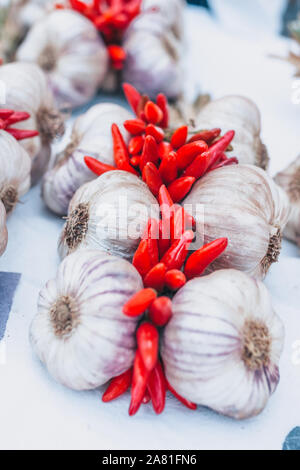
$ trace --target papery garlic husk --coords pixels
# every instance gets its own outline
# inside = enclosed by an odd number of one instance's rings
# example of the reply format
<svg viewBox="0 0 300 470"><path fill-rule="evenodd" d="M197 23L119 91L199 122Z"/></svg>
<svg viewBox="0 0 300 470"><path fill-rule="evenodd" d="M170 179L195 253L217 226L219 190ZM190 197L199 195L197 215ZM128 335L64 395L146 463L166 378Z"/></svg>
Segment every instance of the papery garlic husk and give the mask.
<svg viewBox="0 0 300 470"><path fill-rule="evenodd" d="M125 34L123 45L127 55L123 73L124 80L129 82L135 86L139 91L148 95L153 98L159 93L163 93L170 98L175 98L183 92L183 68L182 64L183 46L183 35L182 28L184 3L180 0L145 0L142 5L142 11L140 15L135 18L128 28Z"/></svg>
<svg viewBox="0 0 300 470"><path fill-rule="evenodd" d="M61 135L64 131L64 116L59 112L54 103L53 96L47 82L47 78L43 72L37 65L28 63L14 62L0 67L0 83L4 84L5 88L5 104L1 105L2 108L8 108L18 111L25 111L30 114L30 118L13 126L19 129L38 130L39 134L38 136L20 141L20 143L28 153L32 160L32 180L33 182L40 176L49 160L51 152L50 144L56 136Z"/></svg>
<svg viewBox="0 0 300 470"><path fill-rule="evenodd" d="M220 257L210 265L209 270L228 268L238 269L260 279L264 278L272 263L277 261L281 250L282 232L288 220L290 210L287 196L281 188L275 184L265 171L255 166L238 164L220 168L212 171L196 182L190 193L183 202L188 211L193 211L198 223L198 236L206 243L221 237L228 237L228 247Z"/></svg>
<svg viewBox="0 0 300 470"><path fill-rule="evenodd" d="M262 142L260 137L261 129L261 118L259 110L255 103L246 97L240 96L230 95L210 102L200 110L199 114L195 118L195 129L202 129L221 128L223 134L229 130L235 129L235 136L232 142L233 151L227 153L228 157L232 156L236 156L240 163L252 164L267 170L269 159L266 147Z"/></svg>
<svg viewBox="0 0 300 470"><path fill-rule="evenodd" d="M159 205L146 184L138 177L125 171L114 170L103 174L95 180L85 184L76 192L70 203L68 216L59 241L59 254L63 257L78 249L98 249L127 259L131 259L139 243L141 237L144 232L150 217L159 220Z"/></svg>
<svg viewBox="0 0 300 470"><path fill-rule="evenodd" d="M125 372L133 363L135 351L135 332L138 320L124 316L122 308L129 298L143 287L142 279L134 267L127 261L96 251L83 250L67 257L59 267L56 279L50 280L40 294L38 304L38 312L31 325L30 332L31 343L36 353L55 380L70 388L77 390L88 390L101 386L113 377Z"/></svg>
<svg viewBox="0 0 300 470"><path fill-rule="evenodd" d="M234 270L223 270L189 281L173 298L172 307L173 315L163 334L162 356L167 378L176 391L190 401L210 408L222 414L238 419L244 419L259 414L265 407L271 395L275 390L279 381L279 361L284 341L284 330L282 322L273 309L269 292L262 282L255 280L244 273Z"/></svg>
<svg viewBox="0 0 300 470"><path fill-rule="evenodd" d="M82 15L72 10L56 10L46 16L32 27L17 52L17 60L37 63L44 70L49 80L49 85L59 106L69 106L74 107L87 103L96 93L108 70L108 53L105 45L93 23Z"/></svg>
<svg viewBox="0 0 300 470"><path fill-rule="evenodd" d="M0 198L8 215L12 211L19 200L30 188L30 179L31 161L27 153L10 134L0 129Z"/></svg>
<svg viewBox="0 0 300 470"><path fill-rule="evenodd" d="M43 199L50 210L59 215L66 215L68 211L69 202L78 188L83 184L98 177L88 169L84 161L84 156L91 156L104 163L114 166L113 143L111 132L111 126L114 122L118 125L126 143L129 141L129 135L123 126L124 120L133 119L133 115L126 109L116 104L110 103L100 103L90 108L88 111L77 118L73 126L72 133L70 141L64 151L57 156L53 167L46 172L44 176L42 190Z"/></svg>
<svg viewBox="0 0 300 470"><path fill-rule="evenodd" d="M291 213L287 224L284 231L284 236L288 239L298 244L300 248L300 154L294 162L293 162L284 170L280 172L275 176L275 180L277 184L283 188L286 192L288 196L290 203L291 209Z"/></svg>
<svg viewBox="0 0 300 470"><path fill-rule="evenodd" d="M8 239L8 234L6 224L6 210L1 200L0 203L0 256L3 254L6 248Z"/></svg>

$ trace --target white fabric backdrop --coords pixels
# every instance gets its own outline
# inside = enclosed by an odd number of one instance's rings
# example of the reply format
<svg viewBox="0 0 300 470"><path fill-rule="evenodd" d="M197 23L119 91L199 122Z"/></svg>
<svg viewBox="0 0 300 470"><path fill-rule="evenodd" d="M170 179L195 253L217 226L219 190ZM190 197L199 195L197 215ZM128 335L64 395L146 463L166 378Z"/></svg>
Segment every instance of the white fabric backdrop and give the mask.
<svg viewBox="0 0 300 470"><path fill-rule="evenodd" d="M35 187L25 196L8 222L9 236L8 250L0 260L0 270L21 272L22 276L8 324L5 338L6 362L0 365L0 448L5 449L54 449L280 449L285 437L294 426L300 425L300 365L293 364L293 347L300 338L300 262L298 249L293 245L285 241L280 262L272 267L266 283L272 293L274 306L286 325L286 342L281 364L281 382L265 411L258 417L242 422L233 421L201 408L196 413L187 410L170 397L167 402L166 411L159 417L155 416L150 407L143 407L136 417L130 419L127 414L128 396L108 405L102 404L99 391L82 393L72 392L55 383L32 354L28 339L28 327L35 312L38 292L48 279L55 276L58 260L56 245L62 222L47 211L40 197L40 187ZM286 53L289 45L287 40L269 36L264 38L238 39L213 21L205 11L190 7L186 13L187 49L186 59L188 70L187 92L190 96L199 89L210 92L216 97L232 93L245 94L256 101L262 111L263 137L270 151L272 173L282 168L300 152L299 134L300 106L292 103L292 70L288 64L268 58L269 53Z"/></svg>

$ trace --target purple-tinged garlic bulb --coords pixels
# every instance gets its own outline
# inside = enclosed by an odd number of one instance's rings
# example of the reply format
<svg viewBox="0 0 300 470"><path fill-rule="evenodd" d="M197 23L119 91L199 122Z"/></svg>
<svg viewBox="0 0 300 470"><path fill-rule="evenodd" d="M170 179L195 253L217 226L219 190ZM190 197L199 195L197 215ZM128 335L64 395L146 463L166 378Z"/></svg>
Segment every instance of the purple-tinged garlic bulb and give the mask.
<svg viewBox="0 0 300 470"><path fill-rule="evenodd" d="M300 154L294 162L293 162L284 170L280 172L275 176L275 180L277 184L283 188L287 194L290 202L291 212L289 220L284 231L284 236L288 239L298 244L300 248Z"/></svg>
<svg viewBox="0 0 300 470"><path fill-rule="evenodd" d="M228 246L225 253L210 265L209 270L213 271L217 269L232 268L240 270L260 279L264 278L272 263L277 261L281 250L282 234L290 213L288 199L283 190L275 184L265 171L255 166L238 164L217 169L208 173L195 184L183 203L193 211L197 221L200 233L206 243L221 237L228 237Z"/></svg>
<svg viewBox="0 0 300 470"><path fill-rule="evenodd" d="M262 282L253 279L244 273L232 269L219 271L190 281L173 297L173 316L164 332L162 350L162 355L167 379L177 392L187 399L200 405L206 406L222 414L238 419L248 418L259 414L265 407L271 395L275 390L279 381L279 360L283 348L284 336L283 324L272 308L270 296Z"/></svg>
<svg viewBox="0 0 300 470"><path fill-rule="evenodd" d="M1 200L0 203L0 256L3 254L6 248L8 239L8 236L6 224L6 210Z"/></svg>
<svg viewBox="0 0 300 470"><path fill-rule="evenodd" d="M56 279L50 280L39 294L38 311L32 322L30 330L30 341L36 353L55 380L72 389L79 390L87 390L96 388L122 373L132 366L135 352L135 334L137 319L125 317L122 312L122 308L129 298L143 287L142 279L134 267L127 261L97 251L83 250L67 257L60 265Z"/></svg>
<svg viewBox="0 0 300 470"><path fill-rule="evenodd" d="M195 118L195 129L202 129L221 128L223 133L234 128L235 136L232 143L233 151L227 154L237 157L240 163L252 164L267 170L269 159L267 150L260 137L261 129L261 118L259 110L254 102L247 98L242 96L230 95L210 102L202 108L200 112Z"/></svg>
<svg viewBox="0 0 300 470"><path fill-rule="evenodd" d="M19 199L30 189L30 179L31 161L27 153L10 134L2 130L0 130L0 200L4 206L7 214L11 213Z"/></svg>
<svg viewBox="0 0 300 470"><path fill-rule="evenodd" d="M6 103L0 107L23 111L30 113L30 118L25 121L15 124L14 128L31 130L35 129L39 131L38 136L20 141L21 145L25 148L32 160L32 180L34 183L43 171L50 157L51 151L51 143L56 136L61 135L64 131L64 120L62 115L55 106L52 93L49 89L46 77L42 70L37 65L27 63L15 62L4 65L0 67L0 82L5 85Z"/></svg>
<svg viewBox="0 0 300 470"><path fill-rule="evenodd" d="M96 93L98 88L103 81L108 69L108 53L105 45L93 23L78 13L72 10L56 10L47 15L35 24L28 33L25 39L17 51L17 60L36 63L42 68L47 75L51 89L58 105L75 107L87 103Z"/></svg>
<svg viewBox="0 0 300 470"><path fill-rule="evenodd" d="M127 259L131 259L145 230L150 217L159 220L159 205L146 184L140 178L128 172L115 170L106 173L79 188L70 203L68 216L59 241L59 254L63 257L79 249L98 249Z"/></svg>
<svg viewBox="0 0 300 470"><path fill-rule="evenodd" d="M123 45L127 55L123 74L124 80L134 85L139 91L148 95L154 97L159 93L164 93L170 98L175 98L181 94L183 90L183 69L182 65L183 43L182 45L183 13L184 3L180 0L144 0L141 14L134 19L126 32Z"/></svg>
<svg viewBox="0 0 300 470"><path fill-rule="evenodd" d="M111 131L111 126L114 122L118 125L127 144L129 140L129 135L123 126L123 122L129 119L133 119L133 115L126 109L116 104L110 103L100 103L90 108L88 111L77 118L74 124L70 141L64 151L56 157L55 166L47 171L44 177L42 191L43 199L50 210L59 215L67 215L69 203L74 194L81 185L96 178L96 175L89 170L84 161L84 156L91 156L107 164L114 165L113 146Z"/></svg>

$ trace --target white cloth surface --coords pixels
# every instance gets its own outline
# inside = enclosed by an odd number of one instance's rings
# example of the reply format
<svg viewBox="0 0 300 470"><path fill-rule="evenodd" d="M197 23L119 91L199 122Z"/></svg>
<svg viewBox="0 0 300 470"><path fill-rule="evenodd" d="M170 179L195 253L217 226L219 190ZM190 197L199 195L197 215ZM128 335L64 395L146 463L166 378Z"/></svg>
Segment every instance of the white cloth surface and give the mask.
<svg viewBox="0 0 300 470"><path fill-rule="evenodd" d="M159 416L154 415L150 406L144 406L134 418L129 418L127 414L129 399L128 395L111 404L102 404L99 391L78 393L69 390L54 382L33 354L28 339L28 328L35 313L38 293L47 280L55 276L59 261L56 248L59 233L63 222L47 211L40 197L40 187L34 187L24 198L8 221L9 239L7 251L0 260L0 271L22 272L22 276L9 319L5 338L6 360L0 367L0 449L241 449L280 449L285 437L294 426L300 425L300 365L293 361L294 346L300 339L300 266L299 252L293 244L285 241L280 261L272 267L265 281L273 297L274 307L284 322L286 330L285 348L281 361L281 382L266 409L260 416L240 423L200 407L195 413L186 409L172 398L168 397L165 413ZM290 45L287 40L269 36L260 41L240 39L222 31L205 11L190 7L186 14L188 50L186 60L188 67L187 91L189 96L198 90L210 92L215 97L232 93L244 94L255 100L262 111L263 137L270 151L272 173L282 168L300 152L299 134L300 106L292 103L292 71L289 65L268 57L269 53L284 54Z"/></svg>

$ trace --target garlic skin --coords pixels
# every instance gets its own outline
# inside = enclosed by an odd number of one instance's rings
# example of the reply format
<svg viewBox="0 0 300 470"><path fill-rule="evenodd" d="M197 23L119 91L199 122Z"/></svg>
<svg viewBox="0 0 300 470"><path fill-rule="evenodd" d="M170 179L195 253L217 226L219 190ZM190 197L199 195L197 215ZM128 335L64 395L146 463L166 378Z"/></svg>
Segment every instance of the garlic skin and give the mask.
<svg viewBox="0 0 300 470"><path fill-rule="evenodd" d="M183 46L182 42L183 16L184 3L180 0L144 0L141 14L134 19L128 28L125 34L123 45L127 55L124 68L123 75L124 80L134 85L139 91L148 95L153 98L159 93L165 93L168 98L175 98L182 93L183 87L183 67L181 62L183 53Z"/></svg>
<svg viewBox="0 0 300 470"><path fill-rule="evenodd" d="M159 220L159 205L145 183L138 177L125 171L114 170L103 174L95 180L80 187L70 202L69 211L66 223L62 231L59 242L59 253L62 258L78 249L98 249L130 260L135 252L150 217Z"/></svg>
<svg viewBox="0 0 300 470"><path fill-rule="evenodd" d="M101 84L108 70L108 53L105 45L93 23L78 13L72 10L56 10L45 16L32 27L17 52L17 60L36 63L42 68L47 75L51 89L59 106L68 106L75 107L85 104L95 95L98 88Z"/></svg>
<svg viewBox="0 0 300 470"><path fill-rule="evenodd" d="M2 202L0 200L0 256L3 254L6 248L8 239L8 234L6 224L6 211L4 206Z"/></svg>
<svg viewBox="0 0 300 470"><path fill-rule="evenodd" d="M74 390L89 390L101 386L113 377L122 373L132 366L135 352L135 332L138 320L124 316L122 308L129 298L143 287L142 280L135 268L125 260L95 251L86 250L74 253L66 258L59 267L56 279L50 280L40 294L38 302L38 311L32 322L30 330L30 341L37 355L56 381Z"/></svg>
<svg viewBox="0 0 300 470"><path fill-rule="evenodd" d="M288 239L296 243L300 248L300 154L287 168L280 172L275 176L275 180L277 184L283 188L286 192L288 196L291 208L291 212L289 220L285 228L284 232L284 236Z"/></svg>
<svg viewBox="0 0 300 470"><path fill-rule="evenodd" d="M173 316L165 329L163 338L162 355L167 378L176 391L187 399L200 405L206 406L222 414L238 419L249 418L258 414L264 409L270 396L275 390L279 381L279 370L278 365L284 342L284 329L281 321L272 308L270 296L263 283L255 280L240 271L230 269L218 271L212 274L189 281L173 298Z"/></svg>
<svg viewBox="0 0 300 470"><path fill-rule="evenodd" d="M85 113L77 118L73 127L70 142L62 154L58 155L53 168L49 169L44 176L42 190L43 199L50 210L59 215L67 215L69 203L74 194L81 185L98 177L88 169L84 161L84 156L91 156L109 165L114 165L113 146L113 142L111 134L111 126L114 122L118 125L126 143L128 143L130 137L123 126L124 120L133 119L133 115L126 109L116 104L108 103L101 103L92 107Z"/></svg>
<svg viewBox="0 0 300 470"><path fill-rule="evenodd" d="M232 142L233 151L226 154L229 156L236 156L240 163L252 164L267 170L269 159L267 150L260 137L261 129L261 118L259 109L253 101L243 96L230 95L210 102L204 106L195 118L195 129L200 129L221 128L223 134L229 130L235 129L235 136Z"/></svg>
<svg viewBox="0 0 300 470"><path fill-rule="evenodd" d="M6 101L2 108L9 108L20 111L25 111L30 114L30 118L25 121L17 123L14 127L19 129L38 130L40 134L36 137L20 141L20 143L28 153L32 160L32 181L35 182L42 172L50 157L51 151L51 143L55 137L61 135L64 131L64 118L54 105L53 96L49 89L46 77L42 70L35 64L17 62L13 62L0 67L0 81L4 84L6 92Z"/></svg>
<svg viewBox="0 0 300 470"><path fill-rule="evenodd" d="M30 179L31 161L27 153L10 134L0 129L0 166L1 170L0 175L0 200L3 204L8 215L11 211L12 212L17 202L30 188Z"/></svg>
<svg viewBox="0 0 300 470"><path fill-rule="evenodd" d="M198 236L204 237L204 244L221 237L228 237L228 246L225 252L211 264L209 270L213 271L218 269L231 268L241 270L258 279L263 279L272 263L278 260L281 248L282 232L288 220L290 211L287 197L282 189L274 183L264 170L251 165L243 165L239 164L220 168L212 171L196 182L183 204L192 205L185 208L193 210L198 226ZM197 205L200 210L197 216Z"/></svg>

